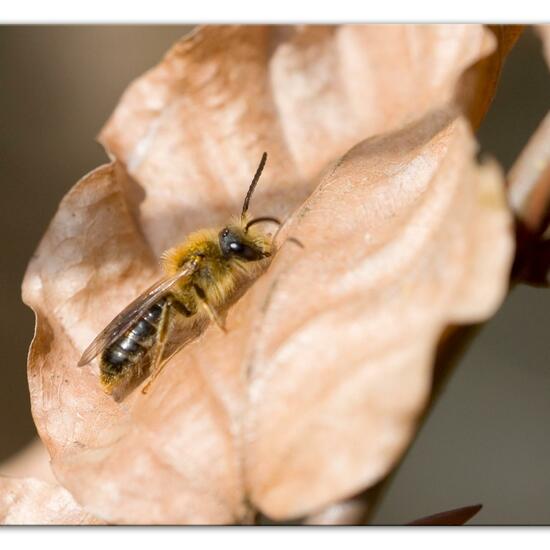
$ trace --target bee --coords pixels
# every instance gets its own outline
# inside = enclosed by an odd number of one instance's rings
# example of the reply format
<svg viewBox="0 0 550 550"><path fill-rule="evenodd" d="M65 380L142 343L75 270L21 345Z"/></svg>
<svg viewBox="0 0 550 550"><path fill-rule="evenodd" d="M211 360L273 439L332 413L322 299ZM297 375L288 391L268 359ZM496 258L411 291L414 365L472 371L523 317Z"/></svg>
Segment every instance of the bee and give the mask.
<svg viewBox="0 0 550 550"><path fill-rule="evenodd" d="M264 269L274 251L274 239L264 232L256 225L265 222L281 223L278 219L270 216L250 218L248 214L249 203L267 160L267 154L263 153L261 160L245 197L241 215L220 229L203 229L189 235L183 243L164 252L161 263L165 276L143 292L109 323L83 353L77 366L85 366L100 354L100 382L105 391L109 394L143 375L148 364L150 377L142 392L146 393L165 365L164 354L166 344L169 339L173 320L177 317L193 321L201 320L214 322L225 332L222 314L242 277L252 278Z"/></svg>

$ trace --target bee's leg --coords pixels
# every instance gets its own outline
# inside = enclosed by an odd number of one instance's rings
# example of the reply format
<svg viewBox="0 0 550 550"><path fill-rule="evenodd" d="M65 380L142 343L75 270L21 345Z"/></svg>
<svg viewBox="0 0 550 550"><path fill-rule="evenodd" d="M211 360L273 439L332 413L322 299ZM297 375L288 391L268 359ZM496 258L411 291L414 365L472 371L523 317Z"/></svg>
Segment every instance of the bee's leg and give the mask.
<svg viewBox="0 0 550 550"><path fill-rule="evenodd" d="M194 289L200 306L204 309L211 321L215 322L220 329L224 332L226 332L225 323L224 319L220 316L218 312L208 302L205 294L202 288L197 285L194 285Z"/></svg>
<svg viewBox="0 0 550 550"><path fill-rule="evenodd" d="M147 384L143 387L142 391L143 395L147 393L151 385L160 373L166 362L162 363L162 359L164 352L165 345L167 340L172 305L172 301L166 301L161 314L157 331L157 341L154 350L154 356L152 360L150 370L151 376Z"/></svg>

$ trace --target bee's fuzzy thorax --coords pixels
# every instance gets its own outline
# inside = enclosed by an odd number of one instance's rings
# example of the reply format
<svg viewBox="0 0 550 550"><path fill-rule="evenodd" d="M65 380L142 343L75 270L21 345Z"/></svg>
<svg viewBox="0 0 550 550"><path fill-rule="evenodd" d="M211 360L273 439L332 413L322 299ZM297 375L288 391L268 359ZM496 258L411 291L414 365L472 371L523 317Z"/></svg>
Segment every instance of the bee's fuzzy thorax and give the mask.
<svg viewBox="0 0 550 550"><path fill-rule="evenodd" d="M195 255L201 254L210 256L220 255L221 253L218 242L218 235L216 230L212 229L203 229L190 234L183 243L169 249L164 252L161 257L162 267L167 275L172 275L178 271L186 260Z"/></svg>
<svg viewBox="0 0 550 550"><path fill-rule="evenodd" d="M200 266L192 276L192 283L202 288L209 302L215 307L221 307L227 302L228 298L243 280L249 280L255 277L264 270L269 260L264 260L248 262L236 256L224 256L220 243L220 233L226 228L239 237L243 243L251 245L265 253L269 256L271 252L271 238L256 227L250 227L248 231L244 231L249 217L235 217L224 228L214 229L203 229L190 234L183 243L165 251L162 255L162 266L166 275L170 276L178 272L184 264L194 257L199 259ZM172 290L181 301L186 302L188 309L195 311L194 299L189 296L187 282L183 282Z"/></svg>

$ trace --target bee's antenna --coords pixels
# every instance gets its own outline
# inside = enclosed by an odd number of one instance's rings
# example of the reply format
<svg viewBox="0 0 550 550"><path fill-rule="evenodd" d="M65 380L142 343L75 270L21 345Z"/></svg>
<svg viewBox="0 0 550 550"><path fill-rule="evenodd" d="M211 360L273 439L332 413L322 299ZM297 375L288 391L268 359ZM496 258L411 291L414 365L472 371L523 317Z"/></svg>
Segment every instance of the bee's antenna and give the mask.
<svg viewBox="0 0 550 550"><path fill-rule="evenodd" d="M264 168L267 158L267 154L268 153L264 152L259 165L253 179L251 183L244 201L242 210L241 219L244 219L246 213L248 209L250 200Z"/></svg>
<svg viewBox="0 0 550 550"><path fill-rule="evenodd" d="M268 216L264 216L262 217L254 218L246 224L244 232L247 233L249 228L254 225L258 223L269 222L275 223L280 226L282 225L282 222L278 219L274 217Z"/></svg>

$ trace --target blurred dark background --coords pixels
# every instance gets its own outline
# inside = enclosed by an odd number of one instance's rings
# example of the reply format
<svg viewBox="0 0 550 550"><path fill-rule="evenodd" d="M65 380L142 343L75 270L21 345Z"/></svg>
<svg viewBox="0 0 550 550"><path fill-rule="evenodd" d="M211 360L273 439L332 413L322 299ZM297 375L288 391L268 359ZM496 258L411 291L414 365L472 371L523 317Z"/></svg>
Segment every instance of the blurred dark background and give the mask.
<svg viewBox="0 0 550 550"><path fill-rule="evenodd" d="M33 313L21 303L20 285L28 261L63 195L83 175L108 159L94 139L130 81L158 62L170 45L192 27L181 26L1 26L0 33L0 175L1 184L0 233L2 256L0 267L0 346L3 355L0 394L0 462L25 446L35 435L26 382L26 356L34 325ZM376 524L403 523L438 511L480 502L485 507L471 523L550 523L550 359L549 330L550 292L520 286L513 291L497 315L487 323L466 354L426 422L373 519ZM543 59L538 39L531 30L525 32L506 62L497 96L479 132L482 151L493 154L507 169L550 107L550 73Z"/></svg>

